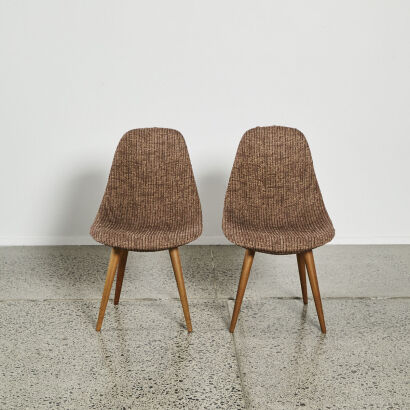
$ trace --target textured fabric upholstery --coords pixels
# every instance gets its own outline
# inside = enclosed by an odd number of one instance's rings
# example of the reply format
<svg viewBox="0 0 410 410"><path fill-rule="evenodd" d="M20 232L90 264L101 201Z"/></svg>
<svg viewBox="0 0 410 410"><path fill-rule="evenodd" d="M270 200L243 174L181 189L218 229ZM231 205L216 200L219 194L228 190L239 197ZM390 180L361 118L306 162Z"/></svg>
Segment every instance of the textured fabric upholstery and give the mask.
<svg viewBox="0 0 410 410"><path fill-rule="evenodd" d="M183 137L177 130L158 128L132 130L126 133L119 142L114 158L105 193L95 220L90 231L91 236L97 241L106 245L136 251L154 251L176 247L190 242L199 237L202 231L202 217L200 203L187 148Z"/></svg>
<svg viewBox="0 0 410 410"><path fill-rule="evenodd" d="M298 253L315 248L331 241L335 233L332 223L325 208L315 174L308 144L303 134L296 129L276 126L253 128L245 133L239 145L226 193L223 216L223 231L230 241L242 247L262 252L277 254L287 254Z"/></svg>

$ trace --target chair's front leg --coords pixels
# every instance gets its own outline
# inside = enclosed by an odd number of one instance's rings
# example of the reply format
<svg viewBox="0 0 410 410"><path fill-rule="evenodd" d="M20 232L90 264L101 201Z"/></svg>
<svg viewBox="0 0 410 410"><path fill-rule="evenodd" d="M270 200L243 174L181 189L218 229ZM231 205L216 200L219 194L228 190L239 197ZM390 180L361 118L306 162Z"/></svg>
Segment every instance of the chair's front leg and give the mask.
<svg viewBox="0 0 410 410"><path fill-rule="evenodd" d="M173 269L175 276L182 306L187 328L188 332L192 332L192 327L189 309L187 297L184 282L179 252L178 248L170 248L169 251Z"/></svg>
<svg viewBox="0 0 410 410"><path fill-rule="evenodd" d="M241 275L238 287L236 299L233 313L229 330L232 334L234 332L236 324L240 310L246 287L248 280L254 257L255 253L255 250L246 249L243 263Z"/></svg>
<svg viewBox="0 0 410 410"><path fill-rule="evenodd" d="M120 258L121 254L121 250L118 248L112 248L109 264L107 272L105 284L101 301L98 319L96 327L96 330L100 332L102 324L106 308L110 294L112 285L115 275Z"/></svg>
<svg viewBox="0 0 410 410"><path fill-rule="evenodd" d="M323 311L321 299L316 271L315 266L314 259L312 251L308 251L303 254L306 264L309 278L312 292L314 300L321 329L322 333L326 333L326 329Z"/></svg>

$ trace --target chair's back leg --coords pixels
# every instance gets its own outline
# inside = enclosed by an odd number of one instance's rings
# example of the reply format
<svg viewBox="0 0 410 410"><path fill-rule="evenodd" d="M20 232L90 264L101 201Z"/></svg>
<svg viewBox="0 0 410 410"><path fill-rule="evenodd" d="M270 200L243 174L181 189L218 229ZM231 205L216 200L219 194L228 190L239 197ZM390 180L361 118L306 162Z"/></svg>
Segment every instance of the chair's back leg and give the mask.
<svg viewBox="0 0 410 410"><path fill-rule="evenodd" d="M255 252L254 250L246 249L243 263L242 270L237 292L234 309L229 330L232 334L234 332L236 324L240 310L246 287L248 280L254 257Z"/></svg>
<svg viewBox="0 0 410 410"><path fill-rule="evenodd" d="M111 254L108 268L106 278L105 284L101 301L98 319L96 327L96 331L100 331L104 317L105 312L109 297L112 285L121 254L121 250L117 248L112 248Z"/></svg>
<svg viewBox="0 0 410 410"><path fill-rule="evenodd" d="M122 249L119 263L118 268L116 283L116 287L114 301L114 305L117 305L119 302L122 286L125 268L127 262L128 250Z"/></svg>
<svg viewBox="0 0 410 410"><path fill-rule="evenodd" d="M170 248L169 251L172 264L176 280L180 298L186 323L187 328L188 332L192 332L192 327L189 309L186 291L183 276L179 252L178 248Z"/></svg>
<svg viewBox="0 0 410 410"><path fill-rule="evenodd" d="M306 264L309 278L312 292L314 300L321 329L322 333L326 333L326 329L323 311L321 299L317 277L316 272L313 254L311 250L303 254Z"/></svg>
<svg viewBox="0 0 410 410"><path fill-rule="evenodd" d="M302 294L303 302L305 305L308 304L307 290L306 275L305 261L303 255L304 254L297 254L297 260L300 279Z"/></svg>

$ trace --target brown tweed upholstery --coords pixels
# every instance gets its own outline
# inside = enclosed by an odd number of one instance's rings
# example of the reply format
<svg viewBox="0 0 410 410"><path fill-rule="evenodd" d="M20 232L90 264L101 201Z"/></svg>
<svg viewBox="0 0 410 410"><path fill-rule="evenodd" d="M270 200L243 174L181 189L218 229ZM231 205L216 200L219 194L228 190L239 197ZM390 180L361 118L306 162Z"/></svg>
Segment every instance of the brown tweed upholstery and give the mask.
<svg viewBox="0 0 410 410"><path fill-rule="evenodd" d="M115 154L105 193L95 220L90 231L91 236L97 241L110 246L136 251L153 251L173 248L190 242L199 237L202 231L202 217L200 203L187 148L183 137L177 130L158 128L137 129L127 132L120 141Z"/></svg>
<svg viewBox="0 0 410 410"><path fill-rule="evenodd" d="M332 223L325 208L315 174L308 144L303 134L296 129L276 126L269 127L257 127L246 132L240 142L227 189L223 215L223 231L230 241L242 247L266 253L281 254L288 254L304 252L325 244L333 238L335 233Z"/></svg>

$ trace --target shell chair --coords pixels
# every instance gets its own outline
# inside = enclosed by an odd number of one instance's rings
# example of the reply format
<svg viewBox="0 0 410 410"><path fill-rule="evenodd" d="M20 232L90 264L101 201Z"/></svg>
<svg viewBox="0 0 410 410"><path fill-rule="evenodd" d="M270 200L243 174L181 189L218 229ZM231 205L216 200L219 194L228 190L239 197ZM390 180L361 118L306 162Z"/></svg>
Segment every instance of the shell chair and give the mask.
<svg viewBox="0 0 410 410"><path fill-rule="evenodd" d="M97 241L112 248L96 329L100 331L115 274L118 269L114 302L115 306L119 302L128 251L158 251L168 249L173 267L188 332L192 332L192 327L179 254L178 247L188 243L199 237L202 231L202 216L200 203L188 152L183 136L177 130L158 128L131 130L122 137L116 150L107 185L99 210L90 231L91 236Z"/></svg>
<svg viewBox="0 0 410 410"><path fill-rule="evenodd" d="M325 207L315 174L310 151L304 135L296 129L276 126L253 128L244 134L238 148L226 193L223 216L223 231L228 240L246 249L234 310L229 332L234 332L255 252L260 252L280 255L289 254L296 254L304 304L308 304L306 280L306 266L322 332L326 333L325 323L312 250L331 241L335 233L333 226Z"/></svg>

